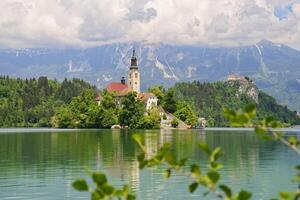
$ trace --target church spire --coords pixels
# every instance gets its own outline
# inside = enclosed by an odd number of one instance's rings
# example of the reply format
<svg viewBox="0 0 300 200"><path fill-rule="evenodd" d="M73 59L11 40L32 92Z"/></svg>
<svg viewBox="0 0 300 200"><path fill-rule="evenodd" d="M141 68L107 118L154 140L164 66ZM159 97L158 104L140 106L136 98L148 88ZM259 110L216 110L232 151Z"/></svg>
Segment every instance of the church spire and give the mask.
<svg viewBox="0 0 300 200"><path fill-rule="evenodd" d="M138 68L137 65L137 59L135 53L135 48L133 48L133 54L131 60L131 64L130 69L135 69L133 68L137 69Z"/></svg>

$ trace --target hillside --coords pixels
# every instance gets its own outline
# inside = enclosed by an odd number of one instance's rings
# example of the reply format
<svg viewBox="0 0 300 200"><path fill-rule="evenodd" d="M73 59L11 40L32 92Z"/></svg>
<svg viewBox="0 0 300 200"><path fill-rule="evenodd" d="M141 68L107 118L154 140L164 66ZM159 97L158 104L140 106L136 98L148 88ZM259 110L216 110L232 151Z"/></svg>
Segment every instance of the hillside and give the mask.
<svg viewBox="0 0 300 200"><path fill-rule="evenodd" d="M55 80L49 80L45 77L41 77L37 79L28 79L24 80L0 76L0 127L50 127L51 118L55 113L56 109L70 103L73 97L81 95L83 91L88 89L91 90L96 94L97 88L79 79L66 80L59 82Z"/></svg>
<svg viewBox="0 0 300 200"><path fill-rule="evenodd" d="M300 124L300 118L292 111L285 106L279 105L274 98L261 91L252 83L246 80L244 81L216 82L214 83L201 83L197 81L186 83L177 83L172 89L174 92L177 101L182 100L190 102L193 106L196 112L200 117L204 117L208 120L209 126L214 126L221 127L229 125L227 119L222 114L222 108L226 107L236 109L243 108L248 104L252 103L257 105L257 112L258 118L264 118L262 117L272 116L285 123L293 125L296 124Z"/></svg>
<svg viewBox="0 0 300 200"><path fill-rule="evenodd" d="M70 78L76 77L84 80L100 88L104 88L111 81L118 81L128 69L133 46L136 48L142 80L142 87L144 90L153 85L163 85L168 87L178 82L194 81L207 82L224 81L228 75L233 73L248 76L256 82L259 89L274 97L280 104L287 105L293 110L300 110L300 93L298 89L300 86L300 52L287 46L273 43L269 41L264 40L254 45L228 48L213 48L189 46L174 46L166 44L130 43L122 43L106 45L94 48L82 49L44 49L0 50L0 74L26 78L33 77L46 76L53 79L56 78L62 81L65 77Z"/></svg>
<svg viewBox="0 0 300 200"><path fill-rule="evenodd" d="M112 95L102 92L103 99L100 107L94 98L101 92L95 87L86 82L79 79L65 80L60 82L43 77L24 80L0 76L0 127L48 127L73 128L107 128L121 120L122 112L126 114L126 119L131 117L127 116L127 108L139 111L141 117L137 118L135 123L139 128L152 127L157 127L156 111L152 114L156 117L143 119L144 112L140 102L131 102L136 98L129 96L127 100L127 106L123 106L121 110L117 108L116 103ZM250 79L247 78L240 81L205 83L196 82L177 83L174 87L167 89L160 87L153 87L149 90L156 94L160 100L161 104L165 109L191 126L197 121L197 117L205 117L208 121L210 126L229 126L228 122L222 114L222 108L227 107L235 109L241 108L250 103L256 103L257 105L259 118L271 115L283 122L290 124L300 124L300 120L295 113L291 111L286 107L277 104L275 99L263 92L259 91Z"/></svg>

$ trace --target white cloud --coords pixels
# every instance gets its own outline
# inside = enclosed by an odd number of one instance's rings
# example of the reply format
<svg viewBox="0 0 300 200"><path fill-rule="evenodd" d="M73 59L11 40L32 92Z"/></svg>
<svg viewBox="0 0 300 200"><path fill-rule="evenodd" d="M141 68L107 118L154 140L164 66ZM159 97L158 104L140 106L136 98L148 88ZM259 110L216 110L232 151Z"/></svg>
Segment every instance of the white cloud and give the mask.
<svg viewBox="0 0 300 200"><path fill-rule="evenodd" d="M300 48L300 0L190 0L71 0L0 0L0 48L46 47L61 46L85 47L117 42L135 41L164 42L175 44L209 45L216 46L232 46L252 44L262 39L267 39ZM285 19L281 20L273 14L277 6L291 6L291 12L287 13Z"/></svg>

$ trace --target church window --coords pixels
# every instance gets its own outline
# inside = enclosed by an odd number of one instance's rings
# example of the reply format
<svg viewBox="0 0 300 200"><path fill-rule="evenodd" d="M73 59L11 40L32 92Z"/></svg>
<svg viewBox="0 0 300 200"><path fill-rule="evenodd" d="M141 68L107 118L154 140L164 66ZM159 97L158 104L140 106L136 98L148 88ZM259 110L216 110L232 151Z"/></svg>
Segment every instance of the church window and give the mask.
<svg viewBox="0 0 300 200"><path fill-rule="evenodd" d="M131 74L130 72L129 77L131 80Z"/></svg>
<svg viewBox="0 0 300 200"><path fill-rule="evenodd" d="M138 78L138 73L135 73L135 78Z"/></svg>

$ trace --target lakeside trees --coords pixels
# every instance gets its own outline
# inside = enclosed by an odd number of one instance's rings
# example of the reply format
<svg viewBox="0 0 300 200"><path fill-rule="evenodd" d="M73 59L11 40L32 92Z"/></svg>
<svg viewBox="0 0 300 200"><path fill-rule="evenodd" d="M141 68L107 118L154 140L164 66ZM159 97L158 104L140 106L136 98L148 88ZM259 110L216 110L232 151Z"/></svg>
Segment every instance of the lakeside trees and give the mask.
<svg viewBox="0 0 300 200"><path fill-rule="evenodd" d="M55 80L49 80L45 77L35 78L22 80L5 76L0 76L0 127L45 127L68 128L109 128L115 124L120 124L128 127L132 129L154 129L159 128L161 116L159 109L154 109L146 112L145 107L141 101L137 99L135 93L131 93L121 99L118 103L114 94L110 94L106 90L100 91L95 87L79 79L65 80L60 83ZM274 98L262 92L258 93L258 103L245 94L238 93L239 89L238 84L229 84L225 82L207 83L191 82L193 83L179 83L171 88L166 89L161 86L154 86L148 89L157 96L159 100L159 104L165 110L184 122L189 125L196 125L198 117L204 117L208 122L208 126L229 126L229 121L221 114L224 107L238 109L250 103L257 104L257 120L271 115L288 124L300 124L300 118L286 107L277 104ZM100 105L94 100L100 92L102 97Z"/></svg>

